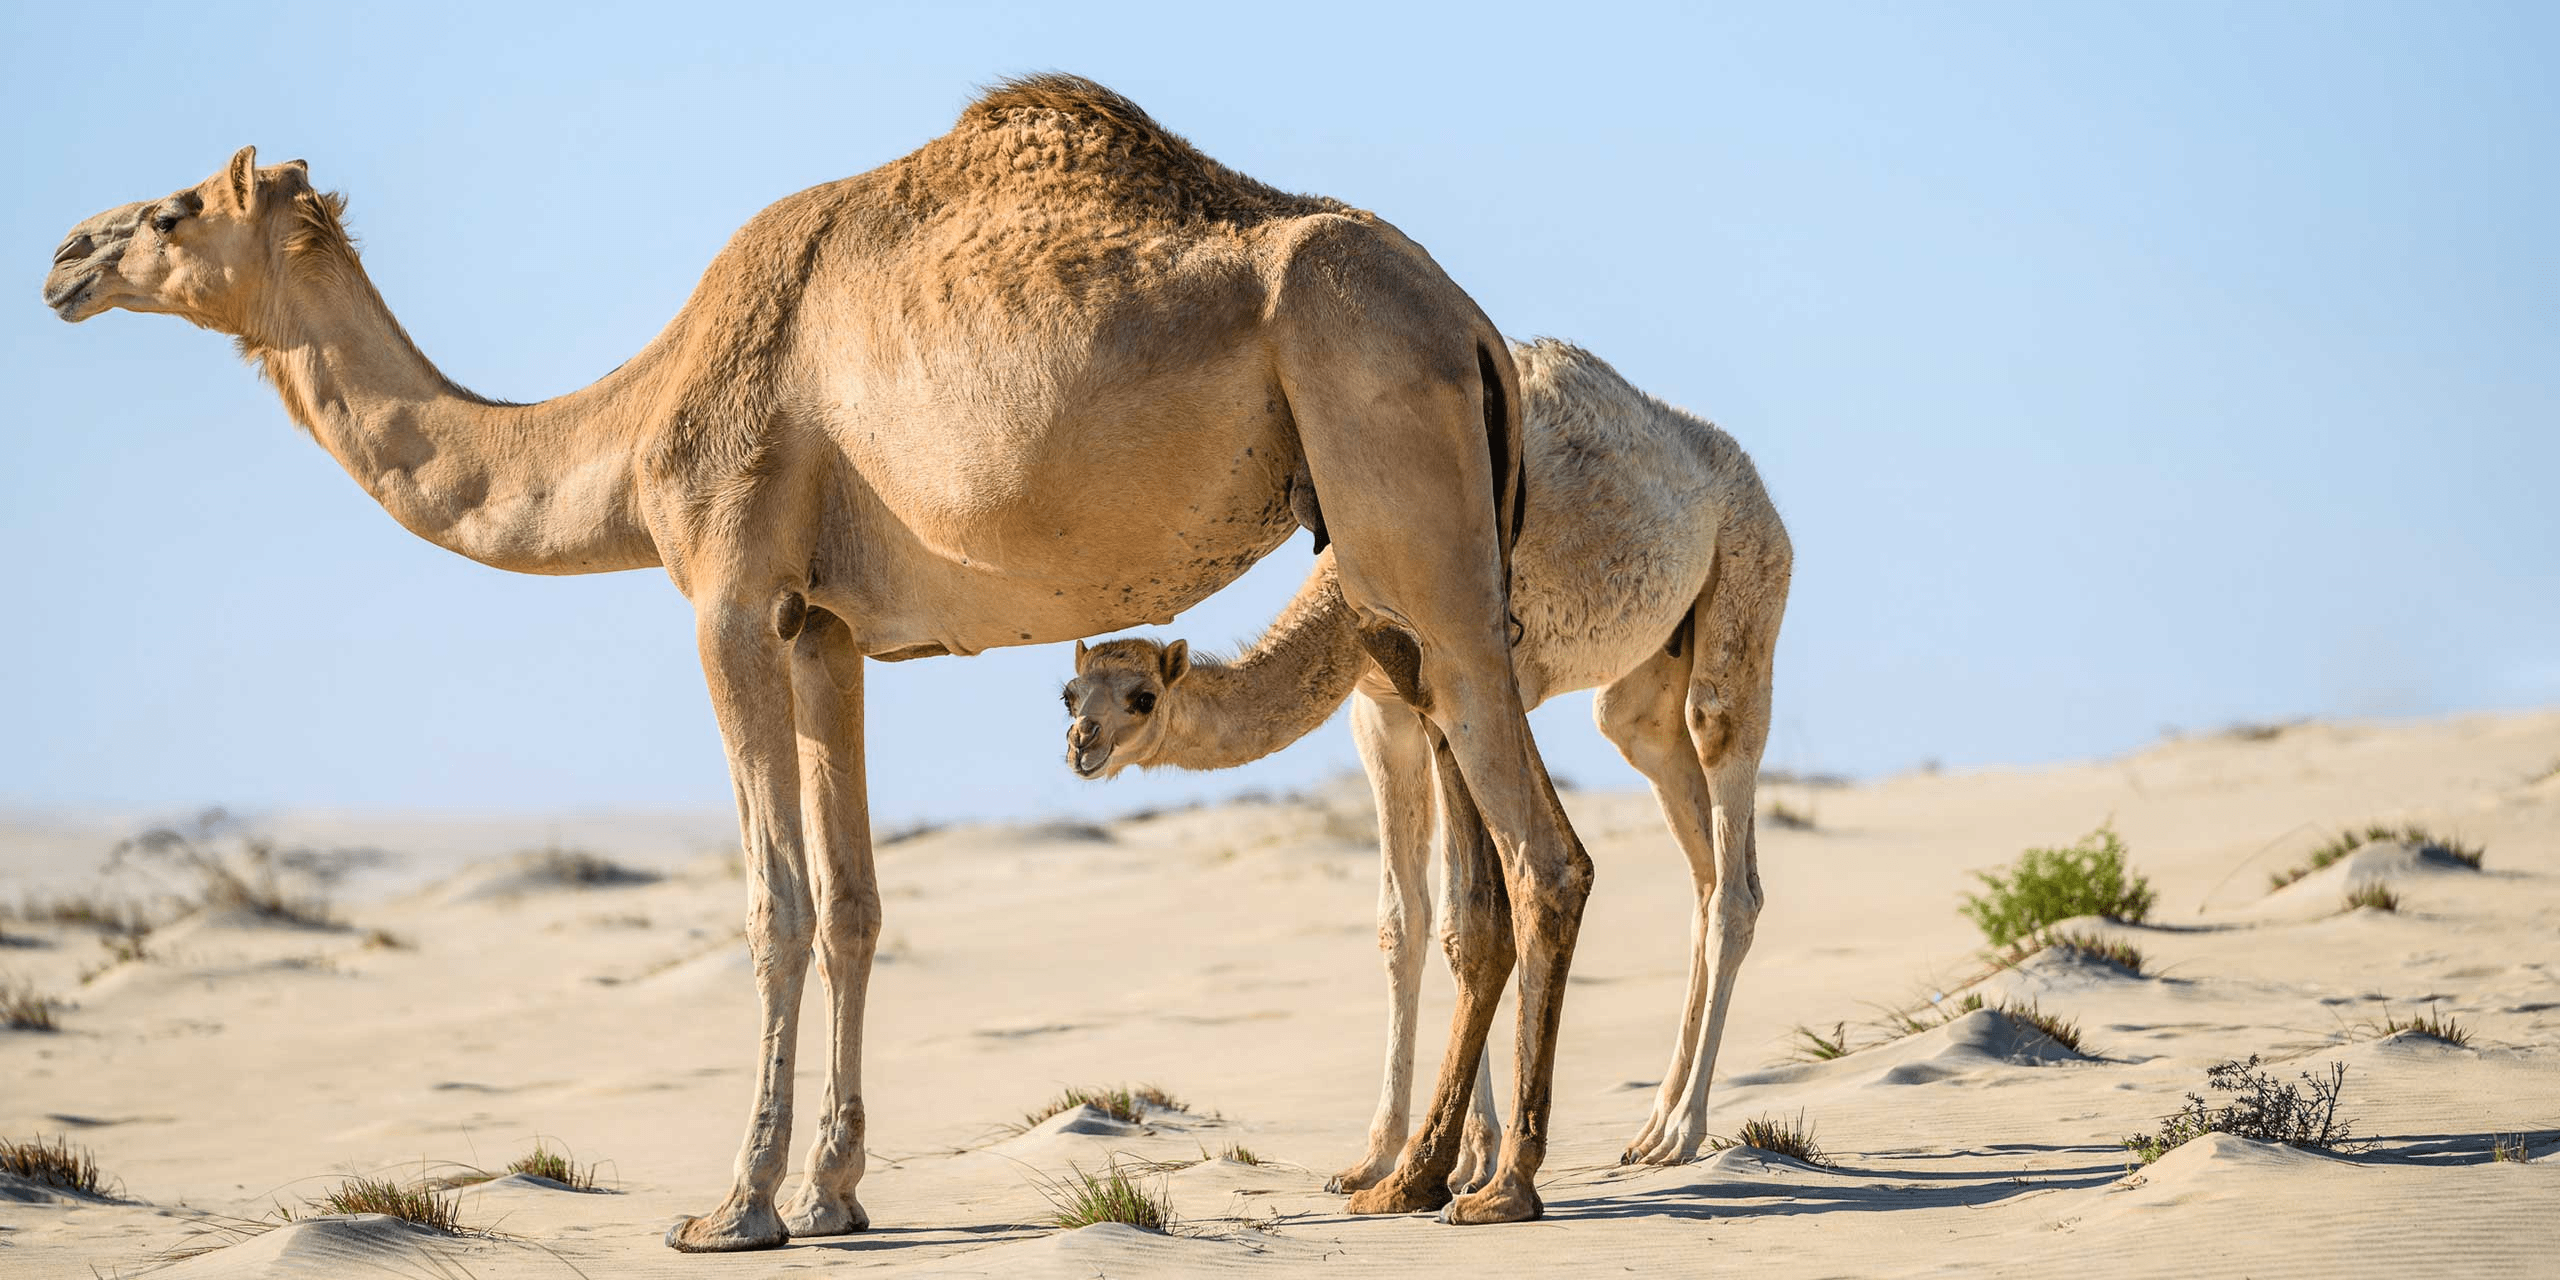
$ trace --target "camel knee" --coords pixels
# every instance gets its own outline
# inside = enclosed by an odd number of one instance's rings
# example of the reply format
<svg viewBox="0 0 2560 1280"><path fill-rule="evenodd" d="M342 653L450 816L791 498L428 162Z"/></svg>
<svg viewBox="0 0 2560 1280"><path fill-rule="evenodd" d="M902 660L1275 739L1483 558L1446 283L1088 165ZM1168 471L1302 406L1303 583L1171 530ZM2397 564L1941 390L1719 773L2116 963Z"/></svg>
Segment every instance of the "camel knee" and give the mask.
<svg viewBox="0 0 2560 1280"><path fill-rule="evenodd" d="M1728 959L1738 959L1750 946L1756 930L1756 921L1762 905L1756 883L1735 884L1728 880L1717 885L1707 906L1710 929Z"/></svg>
<svg viewBox="0 0 2560 1280"><path fill-rule="evenodd" d="M817 923L820 936L830 949L860 948L866 950L876 947L883 925L883 912L877 892L849 886L831 886L817 903Z"/></svg>
<svg viewBox="0 0 2560 1280"><path fill-rule="evenodd" d="M804 960L809 955L816 936L815 913L805 893L797 894L772 892L759 895L750 907L745 932L751 956L760 971L778 962Z"/></svg>

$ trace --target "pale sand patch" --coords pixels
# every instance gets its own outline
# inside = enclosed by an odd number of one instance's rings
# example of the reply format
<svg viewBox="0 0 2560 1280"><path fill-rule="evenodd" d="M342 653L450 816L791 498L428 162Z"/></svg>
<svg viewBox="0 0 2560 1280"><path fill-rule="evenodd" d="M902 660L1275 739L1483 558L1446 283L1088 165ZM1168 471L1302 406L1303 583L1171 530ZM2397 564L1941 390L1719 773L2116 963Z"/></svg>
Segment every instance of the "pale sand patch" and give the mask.
<svg viewBox="0 0 2560 1280"><path fill-rule="evenodd" d="M1760 831L1768 907L1739 983L1712 1126L1803 1113L1836 1165L1824 1169L1738 1149L1677 1169L1619 1167L1673 1029L1688 945L1687 869L1644 795L1578 791L1566 800L1599 870L1566 1012L1544 1223L1482 1230L1344 1216L1322 1181L1358 1153L1376 1087L1386 1002L1374 931L1375 860L1359 786L1083 828L956 825L883 849L886 944L870 1000L868 1234L736 1258L679 1257L657 1243L668 1220L718 1200L745 1116L755 1012L742 941L744 885L704 852L723 839L720 819L291 819L310 838L392 851L394 868L338 892L339 930L279 929L214 918L168 929L84 987L105 949L82 929L11 924L0 967L65 1000L57 1033L0 1033L0 1136L68 1131L123 1182L124 1202L0 1198L0 1274L132 1274L187 1237L187 1212L254 1216L324 1188L336 1173L501 1167L541 1138L600 1168L607 1194L574 1194L515 1178L460 1191L465 1220L519 1238L444 1240L367 1219L287 1227L169 1269L169 1276L408 1274L682 1277L886 1271L989 1276L1190 1275L1233 1268L1279 1273L2213 1276L2539 1275L2560 1262L2560 785L2535 779L2560 753L2560 713L2392 725L2302 725L2265 741L2193 738L2099 764L1900 778L1823 792L1816 829ZM2063 1054L1989 1010L1824 1064L1787 1064L1789 1030L1963 993L1981 970L1978 935L1955 911L1973 872L2073 838L2111 816L2161 897L2150 927L2075 922L2144 951L2143 977L2042 956L1973 988L2077 1021L2089 1054ZM2281 1074L2347 1063L2346 1111L2379 1146L2345 1160L2210 1138L2130 1177L2117 1138L2153 1126L2218 1060L2258 1053ZM1146 1174L1189 1225L1171 1238L1111 1227L1052 1233L1035 1179L1112 1162L1190 1164ZM2481 872L2410 865L2379 845L2276 896L2264 879L2332 831L2373 821L2419 821L2487 847ZM0 821L0 901L31 885L84 884L120 827ZM1190 1102L1131 1126L1072 1110L1016 1136L1004 1128L1062 1088L1158 1082ZM524 877L515 850L574 845L666 878L604 887ZM2374 1030L2432 1008L2474 1032L2468 1049ZM2393 881L2402 910L2337 914L2347 879L2365 870ZM1435 966L1426 982L1424 1070L1436 1063L1447 983ZM2488 1163L2495 1135L2525 1133L2531 1163ZM819 1087L815 1034L802 1045L802 1098ZM1241 1141L1265 1163L1200 1162ZM409 945L367 946L377 927Z"/></svg>

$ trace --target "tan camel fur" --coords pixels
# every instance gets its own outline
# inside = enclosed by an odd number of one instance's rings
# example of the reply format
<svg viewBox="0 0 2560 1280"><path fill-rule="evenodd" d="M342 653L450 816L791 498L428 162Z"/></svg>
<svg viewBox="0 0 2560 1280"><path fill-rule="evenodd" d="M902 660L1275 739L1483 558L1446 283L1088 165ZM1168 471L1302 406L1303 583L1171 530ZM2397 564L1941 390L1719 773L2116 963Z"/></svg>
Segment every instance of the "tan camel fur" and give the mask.
<svg viewBox="0 0 2560 1280"><path fill-rule="evenodd" d="M1513 608L1524 629L1512 653L1525 703L1596 685L1598 725L1653 786L1667 824L1691 863L1695 898L1689 982L1672 1054L1645 1125L1622 1158L1655 1164L1693 1160L1706 1136L1708 1091L1736 973L1751 940L1761 899L1753 826L1755 778L1770 725L1771 655L1789 590L1792 546L1748 456L1724 431L1629 387L1605 362L1566 344L1544 341L1513 349L1524 396L1527 510L1514 558ZM1355 690L1353 732L1377 800L1382 849L1379 930L1391 991L1386 1077L1365 1155L1336 1178L1339 1188L1367 1187L1391 1171L1406 1133L1421 958L1433 911L1425 896L1432 756L1420 726L1362 651L1328 550L1279 621L1231 662L1195 657L1183 641L1116 640L1077 649L1077 676L1067 686L1070 767L1091 778L1131 767L1229 768L1281 749L1316 727ZM1481 1067L1456 1186L1486 1170L1499 1132L1487 1064ZM1462 926L1445 899L1440 910L1443 931Z"/></svg>
<svg viewBox="0 0 2560 1280"><path fill-rule="evenodd" d="M172 313L237 337L300 424L403 526L444 548L515 572L580 573L662 566L695 609L700 652L739 802L762 1033L752 1108L727 1201L668 1233L679 1250L746 1249L865 1227L860 1024L880 920L861 763L862 663L1058 641L1173 617L1281 543L1318 498L1361 640L1432 727L1455 803L1488 820L1468 884L1506 905L1504 932L1469 937L1460 1006L1429 1122L1405 1149L1402 1168L1351 1204L1360 1213L1446 1208L1455 1223L1536 1217L1556 1024L1590 872L1529 735L1506 649L1506 565L1518 518L1518 403L1506 344L1422 249L1372 213L1271 188L1217 164L1120 96L1075 77L1042 75L988 91L942 136L874 171L788 196L751 220L713 261L685 308L649 346L590 387L532 405L501 404L464 391L417 351L373 288L340 224L341 200L313 188L301 161L261 168L247 148L204 183L89 218L57 250L43 296L68 321L115 309ZM1515 1121L1490 1182L1453 1203L1446 1188L1482 1043L1514 959L1521 961ZM791 1123L796 1016L813 947L833 1024L822 1106L804 1184L778 1209Z"/></svg>

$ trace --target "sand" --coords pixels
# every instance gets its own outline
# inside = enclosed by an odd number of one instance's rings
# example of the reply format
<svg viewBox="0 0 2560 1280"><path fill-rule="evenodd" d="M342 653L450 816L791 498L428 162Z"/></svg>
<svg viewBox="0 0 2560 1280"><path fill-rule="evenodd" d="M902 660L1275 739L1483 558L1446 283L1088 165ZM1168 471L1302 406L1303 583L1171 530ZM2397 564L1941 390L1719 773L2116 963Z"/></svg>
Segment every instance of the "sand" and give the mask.
<svg viewBox="0 0 2560 1280"><path fill-rule="evenodd" d="M1713 1128L1802 1114L1832 1167L1736 1148L1679 1168L1618 1167L1671 1037L1686 962L1686 871L1646 796L1626 791L1567 797L1599 870L1565 1014L1544 1222L1482 1229L1345 1216L1322 1182L1358 1154L1377 1083L1386 993L1374 943L1374 856L1362 787L1103 824L952 827L882 851L887 930L870 1002L868 1233L727 1258L676 1256L658 1242L669 1220L719 1200L746 1113L755 1015L739 927L744 893L710 814L462 822L403 815L283 817L279 834L386 851L332 887L336 929L213 912L152 934L143 959L114 964L87 929L8 922L0 969L62 999L57 1032L0 1032L0 1137L68 1132L121 1184L113 1201L0 1184L0 1275L57 1276L159 1272L172 1277L411 1275L713 1277L902 1270L929 1275L1130 1276L1250 1273L2243 1276L2560 1275L2560 716L2558 712L2187 739L2107 762L1771 789L1813 829L1761 828L1768 907L1743 973L1714 1098ZM2150 926L2085 925L2143 950L2147 977L2047 954L1979 983L1981 937L1955 910L1969 876L2112 819L2160 898ZM2152 1127L2221 1060L2258 1054L2284 1072L2347 1065L2345 1113L2375 1145L2345 1158L2212 1135L2132 1172L2119 1138ZM448 1238L378 1216L259 1222L354 1171L404 1178L505 1164L543 1138L599 1165L606 1194L511 1177L459 1191L463 1221L492 1232ZM1145 1160L1183 1222L1174 1233L1044 1227L1039 1178ZM89 885L120 820L16 814L0 822L0 898ZM1988 1009L1826 1062L1789 1061L1793 1027L1848 1022L1853 1044L1882 1041L1878 1010L1972 990L2075 1020L2086 1052L2068 1052ZM2487 847L2484 869L2449 868L2382 845L2270 895L2267 879L2339 828L2376 820L2420 821ZM1062 1086L1157 1082L1188 1104L1129 1126L1085 1110L1007 1130ZM653 875L561 876L526 848L579 845ZM2467 1048L2377 1029L2432 1010L2471 1031ZM2340 913L2345 888L2370 877L2394 884L2399 911ZM1445 1026L1447 978L1432 970L1424 1025ZM2490 1162L2493 1139L2520 1133L2530 1160ZM1213 1158L1241 1143L1261 1164ZM800 1087L818 1087L810 1039Z"/></svg>

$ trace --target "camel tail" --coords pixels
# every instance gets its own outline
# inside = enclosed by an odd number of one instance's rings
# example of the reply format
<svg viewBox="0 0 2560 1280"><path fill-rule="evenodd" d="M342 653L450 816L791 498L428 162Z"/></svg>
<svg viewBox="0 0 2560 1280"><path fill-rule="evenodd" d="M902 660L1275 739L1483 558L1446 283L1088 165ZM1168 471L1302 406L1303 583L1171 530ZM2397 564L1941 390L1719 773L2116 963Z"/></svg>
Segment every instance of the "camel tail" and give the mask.
<svg viewBox="0 0 2560 1280"><path fill-rule="evenodd" d="M1497 509L1496 520L1507 602L1513 550L1519 539L1525 515L1525 473L1522 416L1516 369L1498 335L1490 343L1480 338L1475 346L1483 392L1483 405ZM1519 625L1513 620L1514 640Z"/></svg>

